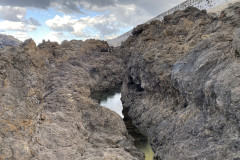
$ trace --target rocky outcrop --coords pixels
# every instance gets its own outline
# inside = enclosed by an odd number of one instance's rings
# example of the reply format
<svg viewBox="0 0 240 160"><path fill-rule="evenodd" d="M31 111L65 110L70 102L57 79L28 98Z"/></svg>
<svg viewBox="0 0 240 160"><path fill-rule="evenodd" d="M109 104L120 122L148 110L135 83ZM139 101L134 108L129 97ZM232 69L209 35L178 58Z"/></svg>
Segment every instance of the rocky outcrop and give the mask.
<svg viewBox="0 0 240 160"><path fill-rule="evenodd" d="M240 160L240 63L240 3L236 3L223 10L219 16L215 14L208 14L193 7L189 7L183 11L177 11L170 15L164 17L162 22L156 21L136 27L129 38L119 47L114 49L108 46L107 42L94 40L80 41L65 41L61 44L44 41L37 46L33 40L29 39L17 47L7 46L0 51L0 159L55 159L108 160L116 159L121 160L132 160L143 159L143 155L134 146L123 121L119 115L101 106L91 98L92 93L99 91L106 91L119 87L124 79L122 90L122 100L126 117L128 123L133 123L140 131L149 136L157 160L191 160L195 159L220 160Z"/></svg>
<svg viewBox="0 0 240 160"><path fill-rule="evenodd" d="M48 42L42 42L38 47L32 39L27 40L18 47L4 47L0 52L0 155L0 159L16 159L20 160L33 159L54 159L65 160L69 159L94 160L108 160L117 159L122 160L129 159L133 160L142 159L143 155L133 145L132 139L128 134L123 121L120 116L106 108L100 106L97 102L90 98L91 92L102 90L107 90L117 86L122 82L123 73L122 60L111 53L107 42L93 40L81 41L65 41L60 45L56 43Z"/></svg>
<svg viewBox="0 0 240 160"><path fill-rule="evenodd" d="M164 21L154 21L149 24L144 24L139 26L134 29L131 36L118 49L119 54L124 54L125 63L127 67L124 82L122 88L122 100L124 107L124 111L132 120L134 125L150 137L152 147L155 153L155 158L161 160L172 160L176 159L181 160L205 159L210 160L235 160L240 159L240 72L239 50L240 42L240 3L236 3L223 10L219 16L215 14L208 14L193 7L189 7L183 11L178 11L169 16L164 17Z"/></svg>
<svg viewBox="0 0 240 160"><path fill-rule="evenodd" d="M7 46L17 46L22 42L12 36L8 35L0 34L0 43L1 41L2 45Z"/></svg>

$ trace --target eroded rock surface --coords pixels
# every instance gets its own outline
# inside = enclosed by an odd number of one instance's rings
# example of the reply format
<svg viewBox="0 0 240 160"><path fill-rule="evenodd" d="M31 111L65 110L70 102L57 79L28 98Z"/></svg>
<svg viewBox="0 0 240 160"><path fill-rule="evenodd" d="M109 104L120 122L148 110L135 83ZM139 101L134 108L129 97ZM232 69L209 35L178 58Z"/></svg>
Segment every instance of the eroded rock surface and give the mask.
<svg viewBox="0 0 240 160"><path fill-rule="evenodd" d="M118 50L119 54L124 54L125 58L126 70L125 78L122 89L122 97L125 113L133 120L133 124L148 135L151 140L151 144L155 153L155 158L162 160L191 160L196 159L201 160L235 160L240 159L240 59L239 49L240 43L240 3L236 3L221 12L220 16L213 14L208 14L195 8L190 7L183 11L178 11L171 15L165 17L163 22L156 21L136 27L132 32L132 36L127 39Z"/></svg>
<svg viewBox="0 0 240 160"><path fill-rule="evenodd" d="M152 147L155 152L155 158L161 160L236 160L240 159L240 49L240 3L236 3L223 10L220 15L210 14L192 7L165 17L163 22L154 21L149 24L141 25L134 29L131 36L117 49L110 48L106 42L93 40L64 42L60 45L52 42L44 42L37 46L33 40L27 40L18 47L4 47L0 52L0 159L53 159L110 160L114 159L123 160L143 159L142 154L134 147L131 139L120 116L110 110L101 107L97 102L90 98L91 93L98 91L105 91L120 86L124 77L122 89L122 100L126 117L132 119L133 124L150 137Z"/></svg>
<svg viewBox="0 0 240 160"><path fill-rule="evenodd" d="M56 43L48 42L43 42L38 47L32 39L27 40L18 47L5 47L0 52L0 155L0 159L16 159L21 160L34 159L65 160L69 159L94 160L110 160L114 159L123 160L129 159L136 160L144 157L133 145L132 139L128 134L123 121L120 116L116 113L100 106L97 102L90 98L91 92L110 89L121 84L123 75L122 60L118 58L114 55L106 42L93 40L81 41L65 41L60 45Z"/></svg>

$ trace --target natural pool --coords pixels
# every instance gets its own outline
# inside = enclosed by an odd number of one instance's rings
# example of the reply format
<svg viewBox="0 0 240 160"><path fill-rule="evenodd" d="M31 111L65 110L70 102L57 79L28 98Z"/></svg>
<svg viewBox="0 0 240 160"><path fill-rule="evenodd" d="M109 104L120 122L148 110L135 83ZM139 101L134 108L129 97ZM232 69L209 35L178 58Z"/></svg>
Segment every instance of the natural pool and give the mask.
<svg viewBox="0 0 240 160"><path fill-rule="evenodd" d="M122 108L123 110L121 99L120 101L121 95L121 93L115 93L114 95L107 97L107 99L100 102L100 105L108 108L114 111L119 114L122 118L124 117L122 113Z"/></svg>
<svg viewBox="0 0 240 160"><path fill-rule="evenodd" d="M153 160L154 154L154 153L150 145L149 139L147 139L139 142L135 142L135 146L143 152L144 152L145 156L145 160Z"/></svg>
<svg viewBox="0 0 240 160"><path fill-rule="evenodd" d="M122 118L124 118L125 123L130 135L135 139L134 143L137 148L144 152L145 156L145 160L153 160L154 154L154 153L150 145L149 139L146 137L141 133L139 131L132 123L130 119L127 117L126 116L124 117L122 112L123 108L121 100L121 93L114 91L116 92L109 92L104 94L100 94L98 93L94 96L100 104L100 105L108 108L114 111L119 114Z"/></svg>

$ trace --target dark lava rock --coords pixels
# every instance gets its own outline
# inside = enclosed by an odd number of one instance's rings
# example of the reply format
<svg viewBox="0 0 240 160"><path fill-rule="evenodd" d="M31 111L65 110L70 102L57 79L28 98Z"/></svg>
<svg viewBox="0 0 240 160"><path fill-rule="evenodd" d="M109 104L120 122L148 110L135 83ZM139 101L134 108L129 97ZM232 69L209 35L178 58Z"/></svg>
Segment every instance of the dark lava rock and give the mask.
<svg viewBox="0 0 240 160"><path fill-rule="evenodd" d="M190 7L184 11L178 11L171 15L165 17L163 22L156 21L147 25L141 25L134 29L135 32L126 40L118 50L119 54L124 54L125 63L127 67L124 82L122 88L122 99L125 111L128 111L128 116L133 120L133 124L146 133L150 137L152 147L155 153L155 158L162 160L192 160L196 159L201 160L228 160L239 159L240 155L240 71L240 49L239 51L240 41L239 31L240 23L240 3L237 3L227 8L221 13L219 17Z"/></svg>

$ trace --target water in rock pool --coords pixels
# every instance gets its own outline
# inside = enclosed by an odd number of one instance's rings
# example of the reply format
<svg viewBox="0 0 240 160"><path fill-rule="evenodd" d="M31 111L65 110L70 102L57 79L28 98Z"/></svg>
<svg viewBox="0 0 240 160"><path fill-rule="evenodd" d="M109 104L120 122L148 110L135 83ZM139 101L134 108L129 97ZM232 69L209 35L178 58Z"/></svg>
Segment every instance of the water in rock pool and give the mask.
<svg viewBox="0 0 240 160"><path fill-rule="evenodd" d="M128 128L129 133L135 140L134 145L135 143L135 146L143 152L144 152L145 156L145 160L153 160L154 154L149 142L149 139L147 138L139 132L137 128L134 126L133 125L130 119L125 116L124 120L126 124L127 130ZM121 95L121 93L112 93L107 96L106 95L102 96L104 98L98 99L98 101L100 104L100 105L108 108L114 111L120 115L122 117L124 117L122 113L122 108L123 110L121 99L120 101ZM100 97L99 95L98 97Z"/></svg>
<svg viewBox="0 0 240 160"><path fill-rule="evenodd" d="M107 97L107 99L103 101L100 102L100 105L108 108L116 112L117 113L123 118L122 109L123 109L122 104L120 99L121 97L121 93L116 93L112 96Z"/></svg>
<svg viewBox="0 0 240 160"><path fill-rule="evenodd" d="M147 139L139 142L135 142L135 146L143 152L144 152L145 156L145 160L153 160L154 154L154 153L150 145L149 139Z"/></svg>

